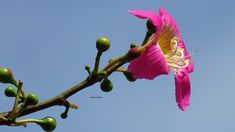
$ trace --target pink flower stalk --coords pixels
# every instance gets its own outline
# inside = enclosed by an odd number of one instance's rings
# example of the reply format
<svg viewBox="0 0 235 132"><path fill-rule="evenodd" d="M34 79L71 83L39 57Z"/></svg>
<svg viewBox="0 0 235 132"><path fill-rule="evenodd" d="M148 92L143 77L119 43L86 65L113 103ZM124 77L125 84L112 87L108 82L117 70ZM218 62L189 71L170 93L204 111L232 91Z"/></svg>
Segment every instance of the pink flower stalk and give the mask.
<svg viewBox="0 0 235 132"><path fill-rule="evenodd" d="M147 11L134 10L130 10L129 13L139 18L144 19L149 19L156 28L156 32L153 36L145 45L141 47L143 51L141 56L131 61L128 67L127 71L132 73L133 77L139 79L147 79L152 80L156 77L163 74L169 74L170 70L172 70L174 74L175 78L175 91L176 101L178 105L181 110L185 111L187 106L190 104L190 94L191 90L190 85L190 81L188 73L192 73L194 65L191 60L191 58L186 49L183 41L175 21L163 8L159 8L159 14L153 12Z"/></svg>

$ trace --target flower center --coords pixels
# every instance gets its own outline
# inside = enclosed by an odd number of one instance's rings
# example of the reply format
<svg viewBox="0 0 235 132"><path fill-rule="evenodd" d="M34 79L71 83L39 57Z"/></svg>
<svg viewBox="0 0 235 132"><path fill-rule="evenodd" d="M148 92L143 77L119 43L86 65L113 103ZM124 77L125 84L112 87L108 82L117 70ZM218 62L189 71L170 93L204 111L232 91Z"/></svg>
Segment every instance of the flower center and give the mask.
<svg viewBox="0 0 235 132"><path fill-rule="evenodd" d="M189 56L185 56L184 51L184 49L179 47L179 38L177 37L173 37L171 40L170 45L170 49L167 54L164 55L166 61L168 66L175 72L176 72L180 69L186 68L189 65L190 61L189 59L185 59Z"/></svg>
<svg viewBox="0 0 235 132"><path fill-rule="evenodd" d="M174 29L174 28L169 26L165 24L164 24L158 40L158 43L163 53L164 54L168 54L168 53L172 48L170 44L172 39L173 38L175 38L173 37L177 35L177 34Z"/></svg>

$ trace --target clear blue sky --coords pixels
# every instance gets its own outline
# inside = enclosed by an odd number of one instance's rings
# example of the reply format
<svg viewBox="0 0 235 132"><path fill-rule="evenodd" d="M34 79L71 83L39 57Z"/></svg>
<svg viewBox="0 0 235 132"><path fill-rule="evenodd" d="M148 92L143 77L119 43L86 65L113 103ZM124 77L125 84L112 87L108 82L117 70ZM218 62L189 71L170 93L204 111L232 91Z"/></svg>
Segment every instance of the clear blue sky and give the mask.
<svg viewBox="0 0 235 132"><path fill-rule="evenodd" d="M72 103L76 103L81 107L77 110L70 110L68 118L65 120L60 119L60 113L64 111L64 107L54 107L22 118L41 118L47 115L53 116L57 119L58 125L55 132L71 131L90 132L185 132L231 132L235 130L235 102L234 66L235 32L234 24L235 22L235 4L233 0L199 0L195 1L185 0L176 1L168 0L145 0L127 1L121 0L117 1L105 0L94 1L90 0L48 0L42 0L38 1L32 0L1 0L0 5L0 66L12 69L16 78L22 80L28 93L34 92L37 93L41 101L47 99L76 84L85 78L87 74L84 69L85 65L93 65L94 57L96 53L95 44L97 37L102 36L109 37L112 43L110 50L103 56L101 66L104 66L111 57L115 57L126 52L131 42L140 43L144 37L145 31L145 21L136 18L128 14L126 10L133 9L143 9L155 11L161 6L165 8L176 20L189 52L198 51L198 53L192 57L195 63L195 71L190 75L192 88L191 100L191 104L187 111L183 112L178 109L175 102L174 89L174 78L172 74L168 76L161 76L152 81L144 80L139 80L134 83L127 82L121 74L113 74L110 78L113 82L114 88L112 92L108 93L103 93L99 88L98 84L80 92L69 99ZM36 125L29 124L27 128L19 127L12 127L0 126L0 132L6 131L10 132L21 131L27 132L38 131L43 131ZM5 97L3 93L6 85L0 84L0 111L10 110L13 100ZM90 96L102 96L102 99L91 99Z"/></svg>

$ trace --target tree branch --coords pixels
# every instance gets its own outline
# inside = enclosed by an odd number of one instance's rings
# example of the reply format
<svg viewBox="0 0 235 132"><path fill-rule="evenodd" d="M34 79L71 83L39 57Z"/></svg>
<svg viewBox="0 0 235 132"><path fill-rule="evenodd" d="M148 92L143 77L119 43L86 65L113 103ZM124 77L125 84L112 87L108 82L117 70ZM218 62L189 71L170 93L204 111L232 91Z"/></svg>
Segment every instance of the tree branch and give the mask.
<svg viewBox="0 0 235 132"><path fill-rule="evenodd" d="M65 105L64 103L66 99L83 89L84 89L94 84L103 79L103 77L99 76L98 77L94 77L91 75L90 75L83 81L76 85L71 88L70 88L56 96L44 101L39 103L39 104L32 106L30 106L23 110L21 114L17 117L19 117L33 113L50 107L58 105L61 106L61 105ZM124 64L128 62L128 54L125 55L120 57L119 57L113 62L108 64L102 71L105 71L107 74L108 75L112 74L113 72ZM10 125L11 121L10 123L9 120L6 119L11 115L11 111L6 112L0 113L0 125Z"/></svg>

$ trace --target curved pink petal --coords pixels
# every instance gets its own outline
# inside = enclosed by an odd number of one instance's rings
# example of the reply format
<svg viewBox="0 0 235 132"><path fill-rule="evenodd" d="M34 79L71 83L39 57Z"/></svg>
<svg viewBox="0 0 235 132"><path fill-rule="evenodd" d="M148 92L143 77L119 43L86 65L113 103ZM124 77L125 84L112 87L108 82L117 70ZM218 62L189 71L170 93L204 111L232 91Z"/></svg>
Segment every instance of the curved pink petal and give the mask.
<svg viewBox="0 0 235 132"><path fill-rule="evenodd" d="M186 56L185 59L189 59L190 60L190 64L189 65L186 69L187 69L189 73L193 72L194 68L194 64L191 62L191 58L189 54L190 53L188 53L183 40L181 35L180 34L178 27L175 21L171 15L170 16L168 12L167 14L167 11L161 7L159 10L160 14L161 18L162 16L163 21L163 25L169 28L169 29L173 29L173 30L179 39L179 43L178 47L181 48L185 49L184 50L184 56Z"/></svg>
<svg viewBox="0 0 235 132"><path fill-rule="evenodd" d="M188 71L190 73L194 71L194 63L191 61L187 68L186 68Z"/></svg>
<svg viewBox="0 0 235 132"><path fill-rule="evenodd" d="M159 14L162 19L163 23L163 25L169 27L174 30L178 35L179 33L179 31L176 23L172 16L170 15L169 14L166 10L161 7L159 9Z"/></svg>
<svg viewBox="0 0 235 132"><path fill-rule="evenodd" d="M194 65L192 61L191 57L187 51L185 45L184 46L184 41L183 41L181 36L178 38L180 38L179 41L179 47L184 49L184 53L185 59L189 59L190 60L190 64L186 67L188 68L186 68L189 73L193 72L194 70Z"/></svg>
<svg viewBox="0 0 235 132"><path fill-rule="evenodd" d="M153 44L148 47L147 48L143 54L139 57L130 62L130 64L128 67L127 71L132 73L134 78L143 79L148 79L152 80L156 77L162 74L169 74L169 70L162 52L161 52L160 48L157 44Z"/></svg>
<svg viewBox="0 0 235 132"><path fill-rule="evenodd" d="M190 102L190 91L191 93L190 81L189 76L187 70L182 71L184 72L174 73L175 77L175 91L176 101L178 105L181 110L185 111L187 106L189 106Z"/></svg>
<svg viewBox="0 0 235 132"><path fill-rule="evenodd" d="M133 15L139 18L143 19L147 19L147 18L151 20L153 24L157 29L157 30L159 33L162 29L162 21L161 17L157 14L153 12L149 11L137 10L129 10L128 12Z"/></svg>

